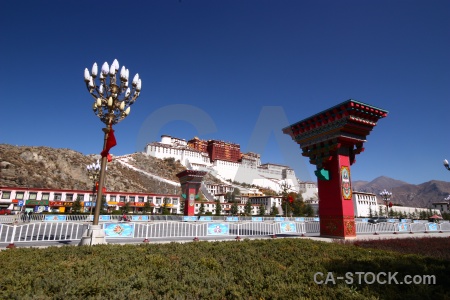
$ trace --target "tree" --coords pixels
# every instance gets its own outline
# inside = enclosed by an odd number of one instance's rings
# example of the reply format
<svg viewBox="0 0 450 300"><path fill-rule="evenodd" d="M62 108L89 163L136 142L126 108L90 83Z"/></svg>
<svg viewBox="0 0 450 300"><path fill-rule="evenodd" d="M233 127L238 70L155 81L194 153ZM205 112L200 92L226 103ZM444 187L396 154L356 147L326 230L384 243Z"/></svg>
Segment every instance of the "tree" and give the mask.
<svg viewBox="0 0 450 300"><path fill-rule="evenodd" d="M166 196L163 200L162 209L162 215L170 215L170 211L169 204L170 199L167 197Z"/></svg>
<svg viewBox="0 0 450 300"><path fill-rule="evenodd" d="M184 214L185 202L185 200L182 196L180 199L180 210L181 214Z"/></svg>
<svg viewBox="0 0 450 300"><path fill-rule="evenodd" d="M379 207L379 214L377 215L382 216L383 216L383 207L381 204Z"/></svg>
<svg viewBox="0 0 450 300"><path fill-rule="evenodd" d="M205 212L205 206L203 202L202 202L199 209L199 215L203 215Z"/></svg>
<svg viewBox="0 0 450 300"><path fill-rule="evenodd" d="M102 214L106 214L107 212L108 206L106 200L106 195L102 195L102 198L100 212Z"/></svg>
<svg viewBox="0 0 450 300"><path fill-rule="evenodd" d="M252 214L252 205L250 200L248 199L245 205L244 210L245 215L248 216Z"/></svg>
<svg viewBox="0 0 450 300"><path fill-rule="evenodd" d="M233 202L233 200L234 198L232 193L231 192L227 192L225 196L226 201L229 202Z"/></svg>
<svg viewBox="0 0 450 300"><path fill-rule="evenodd" d="M82 207L81 205L81 201L80 196L79 194L77 198L74 202L72 206L72 210L75 212L80 212Z"/></svg>
<svg viewBox="0 0 450 300"><path fill-rule="evenodd" d="M313 217L314 215L314 210L310 204L309 203L305 205L305 215L308 217Z"/></svg>
<svg viewBox="0 0 450 300"><path fill-rule="evenodd" d="M130 206L129 202L125 202L124 208L123 209L124 213L128 213L130 210Z"/></svg>
<svg viewBox="0 0 450 300"><path fill-rule="evenodd" d="M273 216L279 215L279 210L275 203L274 203L272 207L271 208L270 215Z"/></svg>
<svg viewBox="0 0 450 300"><path fill-rule="evenodd" d="M215 214L216 216L220 216L222 211L222 209L221 204L219 200L216 200L215 210Z"/></svg>
<svg viewBox="0 0 450 300"><path fill-rule="evenodd" d="M303 200L301 196L300 195L300 199L297 198L292 205L292 209L294 217L295 216L303 216L304 214L304 205L305 205Z"/></svg>
<svg viewBox="0 0 450 300"><path fill-rule="evenodd" d="M238 210L239 212L238 206L236 201L233 201L233 205L232 203L230 210L231 215L234 215L232 216L238 215Z"/></svg>
<svg viewBox="0 0 450 300"><path fill-rule="evenodd" d="M153 209L151 205L150 206L150 201L149 203L148 201L144 203L143 211L144 213L148 213L152 211Z"/></svg>
<svg viewBox="0 0 450 300"><path fill-rule="evenodd" d="M261 204L259 207L259 213L258 211L259 216L264 216L266 212L266 208L264 204Z"/></svg>

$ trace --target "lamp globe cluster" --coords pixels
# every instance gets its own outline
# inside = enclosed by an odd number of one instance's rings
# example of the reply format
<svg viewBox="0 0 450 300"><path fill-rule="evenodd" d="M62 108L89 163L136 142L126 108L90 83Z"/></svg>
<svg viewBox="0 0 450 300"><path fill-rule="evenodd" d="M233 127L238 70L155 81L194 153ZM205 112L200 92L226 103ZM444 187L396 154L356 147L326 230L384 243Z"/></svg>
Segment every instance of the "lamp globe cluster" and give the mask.
<svg viewBox="0 0 450 300"><path fill-rule="evenodd" d="M117 75L119 68L119 63L116 58L110 66L106 61L103 65L99 75L97 63L94 63L91 72L86 68L84 72L84 79L87 89L94 99L93 108L94 113L100 118L102 122L108 125L115 125L129 115L130 111L130 107L136 100L139 96L141 90L142 82L137 73L131 83L131 88L129 85L129 70L123 65L120 71L119 80L117 80Z"/></svg>

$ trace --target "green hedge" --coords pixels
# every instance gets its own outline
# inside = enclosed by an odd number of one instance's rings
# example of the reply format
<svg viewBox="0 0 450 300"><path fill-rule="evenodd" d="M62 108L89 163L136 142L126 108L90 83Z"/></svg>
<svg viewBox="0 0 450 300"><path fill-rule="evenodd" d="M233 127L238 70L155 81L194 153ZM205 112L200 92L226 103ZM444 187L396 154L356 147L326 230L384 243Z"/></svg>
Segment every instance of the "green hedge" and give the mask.
<svg viewBox="0 0 450 300"><path fill-rule="evenodd" d="M450 261L423 256L356 247L352 245L320 242L304 239L278 239L267 240L248 240L225 242L204 242L128 245L104 245L76 247L72 246L52 247L40 249L26 248L11 249L0 252L0 299L302 299L427 299L432 295L438 299L448 298ZM318 285L313 280L315 272L332 272L336 276L343 276L347 272L399 272L398 278L408 275L436 275L437 285L416 285L346 284L342 280L334 284Z"/></svg>

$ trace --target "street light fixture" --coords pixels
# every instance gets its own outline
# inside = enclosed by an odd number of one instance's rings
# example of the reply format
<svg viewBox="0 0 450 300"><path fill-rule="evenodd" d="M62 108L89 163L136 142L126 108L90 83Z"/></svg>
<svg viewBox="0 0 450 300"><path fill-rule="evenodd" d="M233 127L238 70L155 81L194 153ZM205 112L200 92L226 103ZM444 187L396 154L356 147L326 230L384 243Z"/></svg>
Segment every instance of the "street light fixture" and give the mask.
<svg viewBox="0 0 450 300"><path fill-rule="evenodd" d="M385 189L381 192L380 193L381 198L382 196L384 203L385 201L386 209L386 216L388 216L388 213L389 201L392 195L393 194Z"/></svg>
<svg viewBox="0 0 450 300"><path fill-rule="evenodd" d="M448 159L444 159L443 164L446 169L450 171L450 166L448 161L446 160Z"/></svg>
<svg viewBox="0 0 450 300"><path fill-rule="evenodd" d="M98 183L98 180L100 173L101 168L99 160L97 160L97 163L93 163L89 165L87 165L86 170L87 168L87 173L89 178L93 183L93 198L91 202L90 200L90 215L92 214L92 210L95 192L96 188L96 184Z"/></svg>
<svg viewBox="0 0 450 300"><path fill-rule="evenodd" d="M111 147L115 146L115 139L113 133L112 126L121 121L129 115L130 111L130 107L136 100L140 94L142 84L138 74L135 75L131 83L131 88L129 85L129 70L122 66L119 76L119 81L116 77L119 70L119 62L115 59L110 67L106 61L102 67L99 75L97 63L94 63L91 72L86 68L84 72L84 81L89 92L94 99L93 108L94 112L106 126L103 130L104 134L104 140L101 163L96 203L93 222L92 226L88 229L87 236L83 236L80 245L91 244L101 244L106 243L104 233L99 223L99 219L102 197L102 192L104 181L108 153Z"/></svg>

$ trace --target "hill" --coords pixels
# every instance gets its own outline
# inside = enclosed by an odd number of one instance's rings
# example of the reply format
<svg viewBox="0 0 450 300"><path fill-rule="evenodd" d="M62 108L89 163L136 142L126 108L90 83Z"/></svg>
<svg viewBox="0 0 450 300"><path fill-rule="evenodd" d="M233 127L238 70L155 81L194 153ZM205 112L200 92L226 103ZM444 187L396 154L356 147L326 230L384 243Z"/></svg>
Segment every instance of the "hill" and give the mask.
<svg viewBox="0 0 450 300"><path fill-rule="evenodd" d="M69 149L58 149L47 147L16 146L0 144L0 186L19 187L51 188L56 189L74 189L87 190L92 189L93 185L87 175L86 166L100 159L100 155L85 155ZM111 191L162 193L180 193L179 187L167 183L128 167L121 162L122 158L113 156L113 161L108 164L105 186ZM174 175L185 169L180 163L172 160L161 160L138 153L127 155L127 160L130 165L138 165L142 170L146 170L158 177L178 183L178 178Z"/></svg>
<svg viewBox="0 0 450 300"><path fill-rule="evenodd" d="M429 208L433 202L440 202L450 194L450 182L432 180L421 184L415 185L398 180L383 176L381 176L369 182L365 181L357 181L353 182L353 190L357 191L368 192L376 194L380 204L382 203L382 199L379 195L380 192L385 189L392 192L391 202L398 205L413 207L420 207Z"/></svg>

